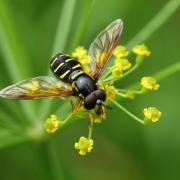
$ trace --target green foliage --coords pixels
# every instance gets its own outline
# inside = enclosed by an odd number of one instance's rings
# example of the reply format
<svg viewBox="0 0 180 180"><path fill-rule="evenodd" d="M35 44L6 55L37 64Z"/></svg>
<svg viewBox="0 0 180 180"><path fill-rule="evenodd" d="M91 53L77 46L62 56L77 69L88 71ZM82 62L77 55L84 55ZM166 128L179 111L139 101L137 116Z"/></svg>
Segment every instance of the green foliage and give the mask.
<svg viewBox="0 0 180 180"><path fill-rule="evenodd" d="M179 47L180 38L177 34L180 30L178 9L180 4L180 0L154 1L149 2L141 0L133 1L129 0L123 1L114 0L110 1L82 0L50 1L46 0L31 1L15 0L0 0L0 88L20 80L48 73L48 62L52 54L60 51L69 52L75 47L82 44L87 47L99 31L114 19L121 17L125 23L125 28L122 37L122 44L126 44L129 48L141 42L146 42L152 51L152 56L143 64L144 69L135 72L136 79L145 74L150 74L159 80L163 80L159 91L152 96L140 97L135 101L124 100L123 104L134 112L146 106L157 104L164 113L162 120L158 125L147 127L142 127L138 124L132 122L129 118L114 107L107 119L101 126L96 128L96 151L88 157L83 159L75 154L72 149L72 144L83 131L84 121L72 120L73 126L69 126L53 137L42 137L43 122L52 112L56 112L60 117L69 112L70 108L67 102L62 102L58 100L40 100L40 102L16 102L8 100L0 99L0 166L1 170L0 179L92 179L96 178L103 179L143 179L179 179L180 158L179 154L180 144L178 139L179 135L179 116L178 111L179 103L178 99L180 87L179 82L180 63ZM123 80L118 86L125 87L129 84L136 86L135 78L131 76Z"/></svg>

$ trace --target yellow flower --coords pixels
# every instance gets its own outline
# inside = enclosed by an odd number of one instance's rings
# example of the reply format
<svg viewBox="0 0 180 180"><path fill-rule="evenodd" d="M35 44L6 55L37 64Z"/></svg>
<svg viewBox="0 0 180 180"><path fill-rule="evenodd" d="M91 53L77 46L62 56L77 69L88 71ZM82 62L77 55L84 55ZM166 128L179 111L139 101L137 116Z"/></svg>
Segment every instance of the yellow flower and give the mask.
<svg viewBox="0 0 180 180"><path fill-rule="evenodd" d="M112 70L112 76L117 79L118 79L122 76L122 72L123 73L121 69L115 68Z"/></svg>
<svg viewBox="0 0 180 180"><path fill-rule="evenodd" d="M106 84L104 88L107 96L107 99L110 99L117 95L118 91L115 87L116 86Z"/></svg>
<svg viewBox="0 0 180 180"><path fill-rule="evenodd" d="M123 71L124 71L129 69L132 65L129 61L128 59L122 59L119 58L115 59L114 67L115 66L116 66L120 67L120 65Z"/></svg>
<svg viewBox="0 0 180 180"><path fill-rule="evenodd" d="M47 133L52 134L60 128L61 124L61 123L58 119L56 115L51 115L45 122L45 129Z"/></svg>
<svg viewBox="0 0 180 180"><path fill-rule="evenodd" d="M121 63L117 63L117 61L115 65L114 63L114 66L111 68L112 76L117 79L121 77L123 72L123 67Z"/></svg>
<svg viewBox="0 0 180 180"><path fill-rule="evenodd" d="M131 64L128 59L123 59L117 58L116 60L115 58L114 65L115 66L111 67L112 76L117 79L118 79L122 76L123 72L123 71L128 70L131 66Z"/></svg>
<svg viewBox="0 0 180 180"><path fill-rule="evenodd" d="M84 156L88 153L90 153L93 148L94 143L92 139L89 139L85 137L81 136L79 139L79 141L75 143L74 148L78 150L79 150L79 154L83 156Z"/></svg>
<svg viewBox="0 0 180 180"><path fill-rule="evenodd" d="M127 57L129 53L126 49L126 47L121 45L119 46L117 46L113 54L116 58L120 58Z"/></svg>
<svg viewBox="0 0 180 180"><path fill-rule="evenodd" d="M149 56L151 53L149 49L147 48L148 47L143 44L140 45L137 45L133 48L133 52L138 55L147 56Z"/></svg>
<svg viewBox="0 0 180 180"><path fill-rule="evenodd" d="M144 89L147 90L158 90L160 86L154 78L150 77L143 77L141 80L141 84Z"/></svg>
<svg viewBox="0 0 180 180"><path fill-rule="evenodd" d="M103 105L102 108L101 106L99 110L99 106L96 110L96 108L89 113L89 117L90 121L93 121L95 123L100 123L104 120L106 119L106 109ZM98 115L97 113L98 110Z"/></svg>
<svg viewBox="0 0 180 180"><path fill-rule="evenodd" d="M87 50L82 46L80 46L76 48L74 52L72 52L72 57L74 57L78 59L82 64L89 64L90 62L90 56L89 58Z"/></svg>
<svg viewBox="0 0 180 180"><path fill-rule="evenodd" d="M149 108L145 108L143 111L145 118L144 116L145 123L154 122L160 121L159 120L162 114L156 107L147 107Z"/></svg>

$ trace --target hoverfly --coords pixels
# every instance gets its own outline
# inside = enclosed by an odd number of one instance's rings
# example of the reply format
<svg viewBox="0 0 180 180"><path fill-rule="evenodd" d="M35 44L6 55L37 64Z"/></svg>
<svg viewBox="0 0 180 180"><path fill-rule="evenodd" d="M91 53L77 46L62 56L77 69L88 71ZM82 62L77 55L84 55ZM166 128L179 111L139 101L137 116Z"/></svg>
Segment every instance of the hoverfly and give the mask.
<svg viewBox="0 0 180 180"><path fill-rule="evenodd" d="M89 55L91 59L90 68L90 74L89 74L83 70L83 65L76 59L64 54L60 53L56 54L50 61L50 68L52 72L56 78L45 76L41 76L25 80L22 81L7 87L0 91L0 96L4 98L12 99L27 100L47 98L56 97L65 97L74 96L78 97L80 104L84 106L85 109L90 110L95 108L96 106L101 107L103 106L106 99L106 92L102 89L98 88L97 84L98 80L101 76L115 49L118 43L123 27L123 23L121 19L117 19L104 29L95 39L91 44L89 50Z"/></svg>

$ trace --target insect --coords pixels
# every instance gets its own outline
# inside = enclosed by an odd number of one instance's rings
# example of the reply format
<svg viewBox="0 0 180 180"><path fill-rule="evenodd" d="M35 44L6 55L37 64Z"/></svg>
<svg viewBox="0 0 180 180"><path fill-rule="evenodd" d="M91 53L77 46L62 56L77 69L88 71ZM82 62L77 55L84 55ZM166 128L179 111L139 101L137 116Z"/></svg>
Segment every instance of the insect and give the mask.
<svg viewBox="0 0 180 180"><path fill-rule="evenodd" d="M98 88L97 83L102 74L114 51L118 43L123 27L123 23L121 19L117 19L104 29L95 39L91 44L89 50L89 55L91 59L90 67L91 75L87 73L83 70L83 65L76 59L64 54L60 53L56 54L50 61L50 68L52 72L56 78L45 76L41 76L25 80L22 81L7 87L0 91L0 97L11 99L28 100L45 98L56 97L65 97L74 96L78 97L80 104L84 106L85 109L90 110L95 108L97 106L101 108L106 100L106 92L102 89Z"/></svg>

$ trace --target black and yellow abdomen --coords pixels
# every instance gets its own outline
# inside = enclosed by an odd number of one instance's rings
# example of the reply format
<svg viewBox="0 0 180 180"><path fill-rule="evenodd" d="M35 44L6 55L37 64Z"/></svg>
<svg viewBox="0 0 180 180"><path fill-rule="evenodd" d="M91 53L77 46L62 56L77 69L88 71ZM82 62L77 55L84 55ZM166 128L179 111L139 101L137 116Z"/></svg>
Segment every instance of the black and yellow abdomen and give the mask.
<svg viewBox="0 0 180 180"><path fill-rule="evenodd" d="M84 73L80 70L82 70L82 67L78 60L75 59L70 57L70 56L62 54L63 53L57 53L50 61L50 67L54 75L59 79L63 81L71 83L73 81L70 79L70 75L73 74L77 74L73 72L76 72L77 70L81 72L81 74Z"/></svg>

